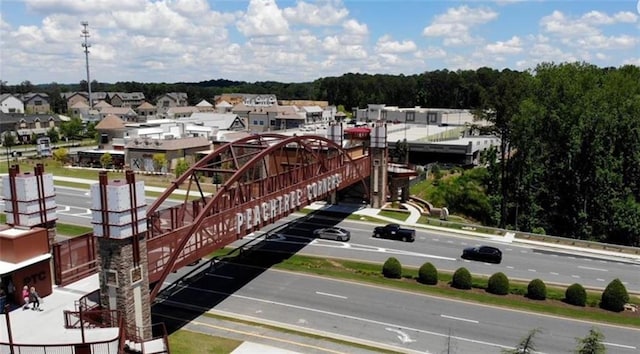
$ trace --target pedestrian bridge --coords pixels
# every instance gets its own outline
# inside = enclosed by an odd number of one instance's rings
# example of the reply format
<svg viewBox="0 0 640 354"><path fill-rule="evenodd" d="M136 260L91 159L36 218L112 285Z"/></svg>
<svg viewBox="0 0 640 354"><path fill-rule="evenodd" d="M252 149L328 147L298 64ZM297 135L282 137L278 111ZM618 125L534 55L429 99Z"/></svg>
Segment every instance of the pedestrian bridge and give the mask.
<svg viewBox="0 0 640 354"><path fill-rule="evenodd" d="M335 198L336 192L359 182L364 183L370 174L370 159L361 146L357 149L348 151L327 138L316 136L286 136L278 134L261 134L234 141L221 146L189 168L185 173L174 181L167 189L147 210L148 223L147 254L149 282L154 284L150 299L154 300L168 274L217 250L316 201ZM178 190L182 190L185 202L169 208L159 209L163 202Z"/></svg>

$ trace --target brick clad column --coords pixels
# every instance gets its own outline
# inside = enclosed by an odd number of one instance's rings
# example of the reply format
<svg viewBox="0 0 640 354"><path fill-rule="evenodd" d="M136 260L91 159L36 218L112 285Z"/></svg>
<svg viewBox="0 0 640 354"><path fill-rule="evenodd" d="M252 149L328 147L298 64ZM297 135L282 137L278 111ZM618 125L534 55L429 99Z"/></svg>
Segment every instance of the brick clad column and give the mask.
<svg viewBox="0 0 640 354"><path fill-rule="evenodd" d="M370 187L370 203L372 208L381 208L387 202L387 193L388 183L387 170L388 160L387 135L386 124L381 123L377 123L371 130L370 152L371 164Z"/></svg>
<svg viewBox="0 0 640 354"><path fill-rule="evenodd" d="M92 216L94 228L94 234L97 238L100 285L100 300L103 307L112 310L118 310L123 317L129 339L146 341L152 339L151 317L146 238L147 234L146 205L143 182L135 182L133 172L126 171L126 181L115 180L108 183L105 171L100 174L100 183L92 185Z"/></svg>

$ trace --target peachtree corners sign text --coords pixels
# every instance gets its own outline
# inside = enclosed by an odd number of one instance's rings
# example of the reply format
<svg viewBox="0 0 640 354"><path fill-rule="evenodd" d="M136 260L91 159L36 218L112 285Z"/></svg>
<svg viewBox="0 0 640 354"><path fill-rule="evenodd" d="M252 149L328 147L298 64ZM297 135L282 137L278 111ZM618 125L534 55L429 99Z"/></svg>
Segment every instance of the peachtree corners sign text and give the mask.
<svg viewBox="0 0 640 354"><path fill-rule="evenodd" d="M292 191L263 202L251 208L247 208L243 213L236 213L236 231L239 236L242 233L243 227L249 230L260 225L261 222L278 217L293 210L309 201L324 197L330 192L336 191L342 180L341 174L334 174L309 184L304 188Z"/></svg>

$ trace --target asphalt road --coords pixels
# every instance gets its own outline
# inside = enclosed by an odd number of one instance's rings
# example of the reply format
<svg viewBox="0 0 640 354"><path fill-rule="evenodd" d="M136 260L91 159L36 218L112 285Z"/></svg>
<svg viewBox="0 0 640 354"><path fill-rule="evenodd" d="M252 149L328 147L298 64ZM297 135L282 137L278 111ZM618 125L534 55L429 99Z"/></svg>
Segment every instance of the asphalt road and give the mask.
<svg viewBox="0 0 640 354"><path fill-rule="evenodd" d="M312 255L355 259L379 262L384 262L390 255L398 258L403 265L418 267L426 262L431 262L440 270L452 271L463 266L469 269L473 274L490 275L500 271L514 279L530 280L538 277L547 283L568 284L579 283L587 287L603 289L612 279L619 278L630 292L640 293L640 263L627 260L589 254L569 253L550 248L533 247L502 242L488 239L484 240L452 234L446 234L418 229L416 241L412 243L371 238L374 225L368 223L320 217L302 217L290 216L256 233L256 237L270 232L280 235L271 242L290 243L298 244L301 252ZM56 186L56 200L58 207L58 218L59 222L91 226L91 202L88 190ZM463 248L487 243L503 250L503 263L493 264L464 260L460 256ZM312 231L317 228L331 226L336 224L352 231L351 242L344 243L313 239ZM163 206L176 205L178 201L166 200ZM148 198L146 203L151 204L155 198ZM247 241L239 241L235 245L237 246Z"/></svg>
<svg viewBox="0 0 640 354"><path fill-rule="evenodd" d="M433 263L438 269L452 271L460 267L467 267L473 274L486 275L502 272L511 278L527 280L539 278L547 283L568 284L579 283L587 287L603 289L612 279L619 278L630 292L640 293L640 263L624 259L584 253L569 252L556 249L518 245L490 239L484 240L452 234L445 234L417 229L416 242L410 243L373 238L372 233L373 225L368 223L344 220L337 224L351 231L351 240L347 243L313 239L312 229L333 225L334 220L323 218L306 218L295 221L288 227L282 222L256 233L256 237L270 231L280 236L273 238L269 242L292 243L299 243L303 246L301 252L314 255L338 258L347 258L379 262L383 262L390 256L396 257L404 265L418 267L427 262ZM494 264L460 259L463 248L482 244L494 245L503 251L503 260L501 264Z"/></svg>
<svg viewBox="0 0 640 354"><path fill-rule="evenodd" d="M533 329L540 329L535 341L539 353L563 353L575 349L577 338L586 336L592 324L573 320L533 314L394 290L305 275L222 263L214 269L202 267L201 272L176 286L169 301L155 305L153 311L155 315L169 314L189 320L210 309L233 314L240 318L276 322L288 328L319 332L330 337L377 343L402 352L440 353L447 351L461 353L499 353L502 349L511 348ZM637 339L640 330L606 325L596 325L604 333L607 349L613 353L637 353L640 343Z"/></svg>

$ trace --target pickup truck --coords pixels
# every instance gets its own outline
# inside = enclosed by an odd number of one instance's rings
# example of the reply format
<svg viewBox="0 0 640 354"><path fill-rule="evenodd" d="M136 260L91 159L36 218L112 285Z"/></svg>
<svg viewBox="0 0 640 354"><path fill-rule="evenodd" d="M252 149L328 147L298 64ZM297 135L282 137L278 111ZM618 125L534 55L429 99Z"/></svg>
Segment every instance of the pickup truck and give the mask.
<svg viewBox="0 0 640 354"><path fill-rule="evenodd" d="M415 241L415 229L402 228L399 224L386 224L388 225L376 227L373 232L373 237L380 238L399 240L406 242L411 242Z"/></svg>

